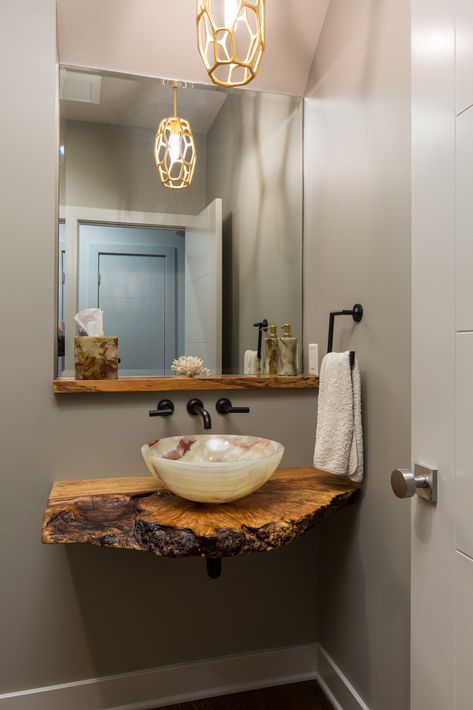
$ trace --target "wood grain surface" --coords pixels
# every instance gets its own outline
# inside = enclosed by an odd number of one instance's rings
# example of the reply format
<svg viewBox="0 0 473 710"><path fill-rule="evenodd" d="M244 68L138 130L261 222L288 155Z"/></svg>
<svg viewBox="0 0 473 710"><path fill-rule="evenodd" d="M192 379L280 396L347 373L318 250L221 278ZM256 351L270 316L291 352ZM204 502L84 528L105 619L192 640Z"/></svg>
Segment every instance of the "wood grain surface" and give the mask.
<svg viewBox="0 0 473 710"><path fill-rule="evenodd" d="M308 375L288 376L230 376L225 375L216 377L125 377L114 380L76 380L72 378L56 378L53 382L53 393L92 393L96 392L109 393L140 392L171 391L226 390L290 389L300 389L317 388L319 381L317 377Z"/></svg>
<svg viewBox="0 0 473 710"><path fill-rule="evenodd" d="M249 496L234 502L218 505L192 503L176 496L151 477L114 478L86 481L57 482L53 486L43 517L42 540L45 544L64 543L87 543L99 546L146 551L159 556L178 557L196 556L209 557L225 557L272 550L287 544L298 538L332 512L347 505L358 489L344 479L309 468L289 468L278 470L264 486Z"/></svg>
<svg viewBox="0 0 473 710"><path fill-rule="evenodd" d="M309 681L296 684L284 685L251 691L195 701L166 707L160 710L333 710L333 707L324 694L316 681Z"/></svg>

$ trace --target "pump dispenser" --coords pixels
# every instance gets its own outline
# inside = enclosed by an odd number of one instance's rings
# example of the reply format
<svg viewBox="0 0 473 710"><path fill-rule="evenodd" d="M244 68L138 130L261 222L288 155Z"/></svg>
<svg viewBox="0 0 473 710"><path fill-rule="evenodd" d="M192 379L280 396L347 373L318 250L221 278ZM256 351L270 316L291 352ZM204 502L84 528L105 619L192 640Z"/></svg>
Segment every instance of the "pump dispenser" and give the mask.
<svg viewBox="0 0 473 710"><path fill-rule="evenodd" d="M264 329L267 333L269 330L269 334L264 340L265 359L264 368L264 375L278 375L279 359L279 344L277 334L277 325L271 325Z"/></svg>
<svg viewBox="0 0 473 710"><path fill-rule="evenodd" d="M282 326L283 335L278 340L279 360L278 371L278 375L283 376L294 376L298 374L298 341L292 334L292 328L291 324L287 323Z"/></svg>

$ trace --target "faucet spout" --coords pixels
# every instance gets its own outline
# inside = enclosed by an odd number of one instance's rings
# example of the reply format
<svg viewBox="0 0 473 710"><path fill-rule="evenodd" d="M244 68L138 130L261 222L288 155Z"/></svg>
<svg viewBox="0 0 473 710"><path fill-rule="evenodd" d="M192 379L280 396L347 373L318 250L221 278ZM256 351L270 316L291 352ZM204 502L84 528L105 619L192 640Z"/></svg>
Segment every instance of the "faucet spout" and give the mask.
<svg viewBox="0 0 473 710"><path fill-rule="evenodd" d="M202 409L200 413L201 413L203 419L204 425L204 430L208 431L212 429L211 417L208 411L204 409Z"/></svg>
<svg viewBox="0 0 473 710"><path fill-rule="evenodd" d="M194 416L200 415L202 417L205 431L211 430L212 426L211 417L209 412L205 409L201 400L196 398L189 400L187 405L187 409L188 413Z"/></svg>

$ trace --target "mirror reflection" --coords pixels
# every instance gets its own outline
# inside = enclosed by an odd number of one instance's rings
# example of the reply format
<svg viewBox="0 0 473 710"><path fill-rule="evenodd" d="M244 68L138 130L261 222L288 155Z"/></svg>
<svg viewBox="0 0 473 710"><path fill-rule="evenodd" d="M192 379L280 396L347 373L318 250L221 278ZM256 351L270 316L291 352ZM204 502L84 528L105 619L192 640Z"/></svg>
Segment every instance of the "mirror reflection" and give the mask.
<svg viewBox="0 0 473 710"><path fill-rule="evenodd" d="M119 376L172 375L172 362L183 354L201 357L211 374L243 374L246 351L258 351L258 329L254 324L267 320L283 336L282 324L292 325L291 337L302 338L302 99L288 96L178 84L174 92L172 82L133 76L60 68L60 122L58 260L58 376L74 376L74 336L84 334L73 319L78 312L95 307L103 312L104 335L118 337ZM155 137L163 119L177 115L191 128L194 152L170 121L160 145ZM180 189L165 184L166 180L190 183ZM163 160L169 173L163 176Z"/></svg>

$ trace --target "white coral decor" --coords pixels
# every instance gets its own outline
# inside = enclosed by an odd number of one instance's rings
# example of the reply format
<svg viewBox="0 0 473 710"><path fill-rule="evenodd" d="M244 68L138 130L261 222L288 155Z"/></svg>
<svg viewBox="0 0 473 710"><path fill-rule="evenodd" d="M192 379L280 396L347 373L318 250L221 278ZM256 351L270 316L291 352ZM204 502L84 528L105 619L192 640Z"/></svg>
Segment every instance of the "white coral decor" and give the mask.
<svg viewBox="0 0 473 710"><path fill-rule="evenodd" d="M202 359L198 357L189 355L187 356L182 356L172 362L171 370L177 375L182 376L192 377L199 376L206 376L210 374L208 369L206 368Z"/></svg>

